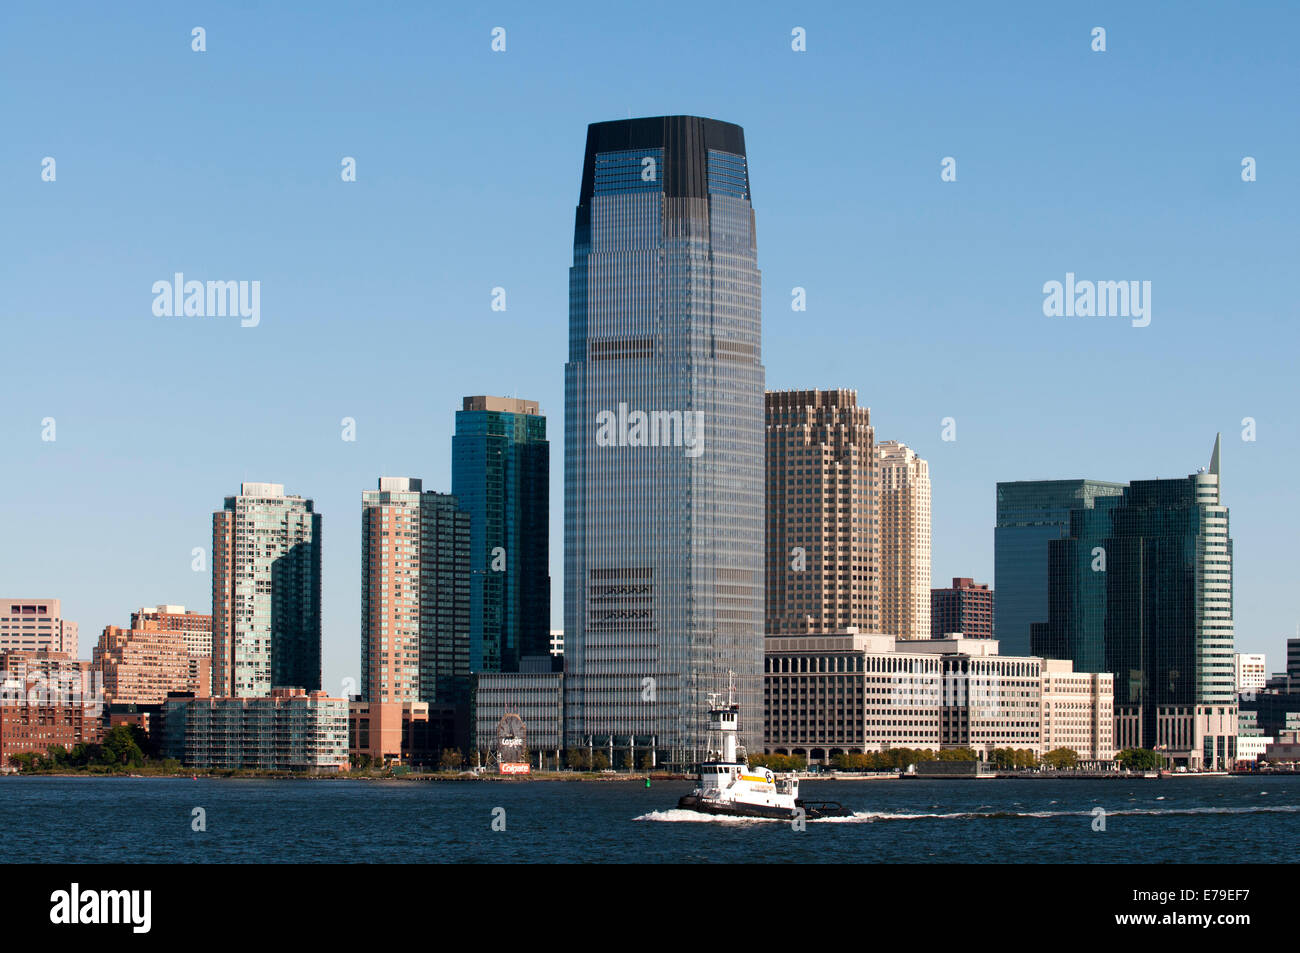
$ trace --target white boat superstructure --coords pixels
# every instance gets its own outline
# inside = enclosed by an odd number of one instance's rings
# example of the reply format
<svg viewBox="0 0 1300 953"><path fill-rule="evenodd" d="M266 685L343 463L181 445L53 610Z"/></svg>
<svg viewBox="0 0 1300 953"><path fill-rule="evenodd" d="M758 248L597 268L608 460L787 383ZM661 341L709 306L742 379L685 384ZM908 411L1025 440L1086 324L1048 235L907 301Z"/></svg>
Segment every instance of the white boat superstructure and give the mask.
<svg viewBox="0 0 1300 953"><path fill-rule="evenodd" d="M698 783L694 791L680 799L678 807L713 814L756 817L794 818L802 809L805 817L836 816L848 813L835 802L805 804L799 800L799 781L794 774L775 774L766 767L751 767L739 739L739 705L734 701L734 680L725 703L716 695L709 695L709 719L706 738L711 757L699 765Z"/></svg>

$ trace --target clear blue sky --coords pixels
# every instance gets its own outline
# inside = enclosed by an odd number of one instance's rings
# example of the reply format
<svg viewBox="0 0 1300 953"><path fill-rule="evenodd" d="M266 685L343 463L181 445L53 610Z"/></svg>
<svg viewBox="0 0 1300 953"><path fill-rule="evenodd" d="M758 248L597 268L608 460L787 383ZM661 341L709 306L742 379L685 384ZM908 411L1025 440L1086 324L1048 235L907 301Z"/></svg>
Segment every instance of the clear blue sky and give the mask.
<svg viewBox="0 0 1300 953"><path fill-rule="evenodd" d="M133 607L167 601L208 610L210 577L190 570L192 547L210 547L210 513L245 480L274 481L313 499L324 516L324 687L358 675L360 495L381 474L422 476L430 487L449 490L452 418L463 394L493 393L541 400L553 442L552 564L555 624L561 619L563 387L572 227L587 122L632 116L698 113L746 128L764 288L765 359L769 387L853 387L871 408L879 439L905 440L932 463L934 581L965 575L992 582L994 486L998 480L1079 477L1119 480L1181 476L1208 462L1215 431L1224 432L1224 499L1231 506L1239 650L1267 652L1274 671L1300 616L1298 597L1297 211L1300 206L1299 17L1289 4L880 4L848 10L802 4L547 5L305 4L5 4L0 12L0 304L4 338L0 391L0 594L62 598L87 655L104 624L125 624ZM1070 270L1081 278L1152 281L1152 324L1135 329L1123 318L1045 318L1041 286ZM261 326L241 329L236 318L155 318L151 285L178 270L193 278L261 281ZM1241 182L1242 156L1257 158L1258 182ZM940 182L942 157L957 158L957 182ZM356 157L358 182L340 181L342 157ZM807 288L808 311L790 311L792 287ZM506 27L507 52L490 51L492 27ZM191 27L206 28L207 52L191 52ZM790 50L792 27L807 29L807 53ZM507 288L507 312L490 310L492 287ZM1107 52L1090 50L1092 27L1106 27ZM357 441L340 440L342 417L357 419ZM1258 440L1240 440L1244 416L1257 419ZM957 418L957 441L940 440L945 416ZM57 181L41 181L43 157L56 158ZM55 417L57 441L41 441L43 417Z"/></svg>

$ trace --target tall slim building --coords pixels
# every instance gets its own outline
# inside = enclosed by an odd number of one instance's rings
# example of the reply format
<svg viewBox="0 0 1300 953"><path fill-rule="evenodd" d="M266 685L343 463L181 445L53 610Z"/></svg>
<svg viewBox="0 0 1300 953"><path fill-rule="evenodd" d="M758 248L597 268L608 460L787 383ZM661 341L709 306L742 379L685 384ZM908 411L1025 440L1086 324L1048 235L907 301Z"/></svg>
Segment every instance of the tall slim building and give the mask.
<svg viewBox="0 0 1300 953"><path fill-rule="evenodd" d="M881 626L879 536L876 508L876 456L869 408L858 406L855 390L770 391L766 395L766 454L767 498L766 537L766 632L769 636L803 634L855 627L867 632L878 632Z"/></svg>
<svg viewBox="0 0 1300 953"><path fill-rule="evenodd" d="M226 498L224 508L213 513L212 572L212 691L214 696L269 697L272 688L301 688L311 692L321 688L321 518L310 499L285 495L282 484L243 482L240 495Z"/></svg>
<svg viewBox="0 0 1300 953"><path fill-rule="evenodd" d="M1068 537L1049 542L1049 589L1047 625L1034 625L1033 654L1073 660L1076 671L1114 672L1117 747L1161 747L1177 762L1204 768L1230 766L1235 760L1237 705L1234 675L1232 553L1228 508L1221 503L1220 443L1217 437L1209 466L1183 479L1133 481L1118 497L1097 497L1093 507L1072 510Z"/></svg>
<svg viewBox="0 0 1300 953"><path fill-rule="evenodd" d="M470 516L459 508L456 496L423 490L421 479L381 476L376 490L364 491L362 513L361 646L361 700L373 703L428 703L448 706L465 703L468 694L470 610Z"/></svg>
<svg viewBox="0 0 1300 953"><path fill-rule="evenodd" d="M685 765L705 755L707 695L735 684L744 742L757 752L762 740L762 664L764 609L764 370L761 360L761 294L744 134L737 125L698 117L678 116L595 123L588 129L570 275L570 336L566 368L565 587L566 730L570 744L614 749L616 761L645 754Z"/></svg>
<svg viewBox="0 0 1300 953"><path fill-rule="evenodd" d="M0 600L0 652L50 652L63 653L74 660L78 655L78 624L63 618L60 599L37 599L7 598Z"/></svg>
<svg viewBox="0 0 1300 953"><path fill-rule="evenodd" d="M997 484L994 589L997 595L994 611L994 635L1009 654L1026 655L1030 654L1030 625L1047 620L1047 565L1049 540L1062 538L1068 533L1071 509L1091 508L1098 498L1120 496L1126 484L1082 479L1002 482Z"/></svg>
<svg viewBox="0 0 1300 953"><path fill-rule="evenodd" d="M524 656L546 656L550 649L549 503L549 443L546 436L546 420L535 401L486 396L464 397L463 409L457 413L452 458L452 492L470 519L470 613L469 668L475 672L518 672Z"/></svg>
<svg viewBox="0 0 1300 953"><path fill-rule="evenodd" d="M929 639L931 634L930 612L931 570L931 488L927 462L899 441L884 441L876 446L881 577L881 632L905 639Z"/></svg>
<svg viewBox="0 0 1300 953"><path fill-rule="evenodd" d="M993 638L994 593L987 584L976 584L972 578L954 577L950 588L936 588L931 590L931 637L937 639L953 633L959 633L969 638Z"/></svg>

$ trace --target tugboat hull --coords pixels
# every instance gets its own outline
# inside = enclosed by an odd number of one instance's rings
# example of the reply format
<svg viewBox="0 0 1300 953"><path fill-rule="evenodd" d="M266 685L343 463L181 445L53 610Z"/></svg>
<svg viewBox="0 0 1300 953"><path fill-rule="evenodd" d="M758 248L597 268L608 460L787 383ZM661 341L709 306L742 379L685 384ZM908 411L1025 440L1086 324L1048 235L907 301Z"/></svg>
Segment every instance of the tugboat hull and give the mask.
<svg viewBox="0 0 1300 953"><path fill-rule="evenodd" d="M787 820L794 818L794 812L790 809L777 806L757 805L703 798L696 795L685 795L679 801L678 808L711 815L764 818Z"/></svg>
<svg viewBox="0 0 1300 953"><path fill-rule="evenodd" d="M749 804L741 802L716 800L693 795L682 796L677 808L711 815L792 820L796 815L793 809L776 806ZM806 802L796 801L796 808L803 808L805 819L813 820L830 817L841 817L850 816L851 812L836 802Z"/></svg>

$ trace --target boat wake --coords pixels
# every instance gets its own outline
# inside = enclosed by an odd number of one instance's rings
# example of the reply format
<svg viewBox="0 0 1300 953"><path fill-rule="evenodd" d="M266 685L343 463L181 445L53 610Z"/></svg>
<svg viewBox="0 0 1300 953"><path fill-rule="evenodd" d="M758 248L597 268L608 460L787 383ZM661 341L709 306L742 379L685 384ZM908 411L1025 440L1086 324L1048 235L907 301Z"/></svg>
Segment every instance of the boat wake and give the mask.
<svg viewBox="0 0 1300 953"><path fill-rule="evenodd" d="M746 825L756 823L789 823L779 818L745 817L708 814L687 809L676 808L659 811L653 811L632 819L636 821L719 823L733 825Z"/></svg>

